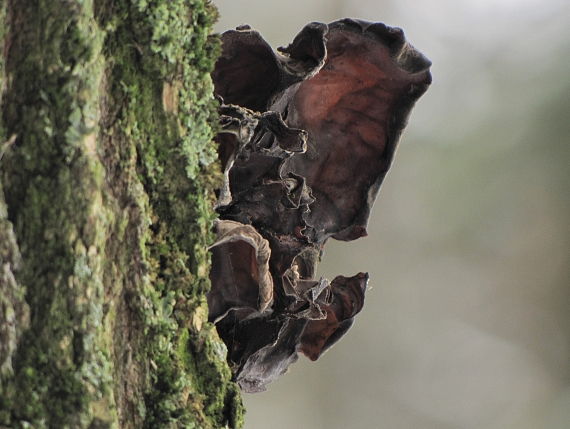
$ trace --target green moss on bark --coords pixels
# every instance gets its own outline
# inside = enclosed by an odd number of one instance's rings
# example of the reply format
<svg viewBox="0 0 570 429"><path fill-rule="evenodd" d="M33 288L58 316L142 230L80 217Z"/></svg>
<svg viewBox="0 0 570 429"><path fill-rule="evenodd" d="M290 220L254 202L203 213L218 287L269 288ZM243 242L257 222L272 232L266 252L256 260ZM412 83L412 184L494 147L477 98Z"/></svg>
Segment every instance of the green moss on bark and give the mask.
<svg viewBox="0 0 570 429"><path fill-rule="evenodd" d="M7 8L7 4L6 0L0 0L0 43L0 66L0 94L4 92L5 76L5 57L6 49L8 42L7 38L10 28L10 24L8 19ZM2 144L6 139L5 131L1 120L0 122L0 154L4 151Z"/></svg>
<svg viewBox="0 0 570 429"><path fill-rule="evenodd" d="M11 291L27 291L24 302L30 309L29 330L20 320L12 371L1 373L0 425L15 427L193 427L197 428L242 427L244 407L225 361L225 348L208 322L205 294L209 288L207 247L211 242L213 190L221 180L212 139L216 115L209 73L219 52L219 41L209 36L216 11L204 0L112 0L82 1L20 0L0 5L0 17L19 29L0 34L8 48L4 56L6 89L2 101L2 123L7 135L17 134L17 140L0 162L8 212L8 221L12 224L22 257L22 268L16 273Z"/></svg>
<svg viewBox="0 0 570 429"><path fill-rule="evenodd" d="M100 326L104 291L101 276L101 268L105 238L106 213L101 204L102 167L95 152L100 82L103 69L102 59L99 55L103 38L96 30L90 5L78 4L73 9L57 2L39 1L11 2L8 9L13 31L9 31L10 42L6 60L6 91L3 97L3 123L9 134L18 134L16 145L5 152L2 162L2 177L9 214L22 256L22 267L16 276L19 285L27 287L26 300L31 309L30 326L21 336L13 362L14 376L4 379L2 396L3 424L15 427L31 424L35 427L86 426L92 419L89 404L108 394L110 378L108 356L100 343Z"/></svg>
<svg viewBox="0 0 570 429"><path fill-rule="evenodd" d="M25 290L17 282L15 276L21 265L21 257L14 233L12 224L7 218L7 210L2 189L0 184L0 421L6 421L10 418L8 411L1 405L8 390L5 381L13 376L14 356L23 331L29 327L29 308L25 300Z"/></svg>

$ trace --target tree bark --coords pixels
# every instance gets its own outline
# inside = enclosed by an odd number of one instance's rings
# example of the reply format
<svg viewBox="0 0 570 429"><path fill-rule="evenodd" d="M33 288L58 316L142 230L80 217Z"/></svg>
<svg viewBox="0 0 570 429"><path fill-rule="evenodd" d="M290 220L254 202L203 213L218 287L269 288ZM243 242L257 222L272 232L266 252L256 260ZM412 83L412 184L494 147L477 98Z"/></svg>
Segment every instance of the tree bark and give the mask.
<svg viewBox="0 0 570 429"><path fill-rule="evenodd" d="M243 405L225 360L226 350L207 318L206 293L209 287L209 273L213 192L222 180L212 139L215 129L216 113L209 74L219 53L219 39L209 34L217 12L206 0L0 0L0 82L2 90L0 146L0 427L177 428L237 428L243 426Z"/></svg>

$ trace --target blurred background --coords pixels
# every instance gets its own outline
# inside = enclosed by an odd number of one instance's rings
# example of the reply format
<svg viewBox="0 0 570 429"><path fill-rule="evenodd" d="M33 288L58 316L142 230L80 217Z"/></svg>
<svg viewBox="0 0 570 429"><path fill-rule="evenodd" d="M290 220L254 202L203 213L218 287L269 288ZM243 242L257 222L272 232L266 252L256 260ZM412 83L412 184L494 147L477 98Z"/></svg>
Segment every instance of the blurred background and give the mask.
<svg viewBox="0 0 570 429"><path fill-rule="evenodd" d="M348 16L404 28L408 40L433 61L433 85L416 105L393 166L376 201L367 237L348 244L330 240L318 273L331 279L340 274L351 276L362 270L370 272L370 284L364 308L346 337L314 364L302 356L286 375L270 385L267 392L244 396L247 412L245 429L361 429L447 429L466 428L489 429L570 429L570 2L563 0L214 0L222 16L215 30L222 31L248 22L275 47L288 44L305 24L312 21L328 22Z"/></svg>

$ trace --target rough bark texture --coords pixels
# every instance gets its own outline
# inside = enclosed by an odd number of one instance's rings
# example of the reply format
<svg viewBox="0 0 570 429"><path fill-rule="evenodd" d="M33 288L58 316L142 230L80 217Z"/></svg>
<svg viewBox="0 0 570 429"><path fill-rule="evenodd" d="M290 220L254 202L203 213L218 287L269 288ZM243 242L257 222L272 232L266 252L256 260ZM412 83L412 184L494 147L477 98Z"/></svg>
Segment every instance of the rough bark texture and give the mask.
<svg viewBox="0 0 570 429"><path fill-rule="evenodd" d="M225 361L226 349L208 320L205 293L209 288L207 247L211 242L213 189L221 182L210 128L216 116L209 73L219 52L219 41L209 36L216 10L204 0L0 0L0 82L2 91L0 145L0 427L37 427L141 428L182 427L195 428L242 427L244 407Z"/></svg>

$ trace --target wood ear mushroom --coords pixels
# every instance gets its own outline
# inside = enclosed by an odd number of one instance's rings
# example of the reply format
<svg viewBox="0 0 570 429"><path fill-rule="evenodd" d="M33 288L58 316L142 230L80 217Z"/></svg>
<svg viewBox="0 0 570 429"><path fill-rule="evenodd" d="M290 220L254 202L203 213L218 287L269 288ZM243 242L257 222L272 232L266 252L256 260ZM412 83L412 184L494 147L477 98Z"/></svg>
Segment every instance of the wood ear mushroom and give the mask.
<svg viewBox="0 0 570 429"><path fill-rule="evenodd" d="M337 276L332 282L315 278L317 263L329 238L350 241L365 236L370 210L383 180L392 162L397 145L414 104L431 83L430 61L405 41L403 30L376 23L346 19L327 24L309 23L289 46L274 51L255 30L245 25L222 34L223 50L212 75L216 95L223 101L219 109L222 132L216 137L226 180L218 199L217 240L212 247L211 290L208 295L211 319L228 349L228 360L236 381L245 392L260 392L297 360L299 351L314 361L346 332L363 306L368 274L360 273L352 277Z"/></svg>

